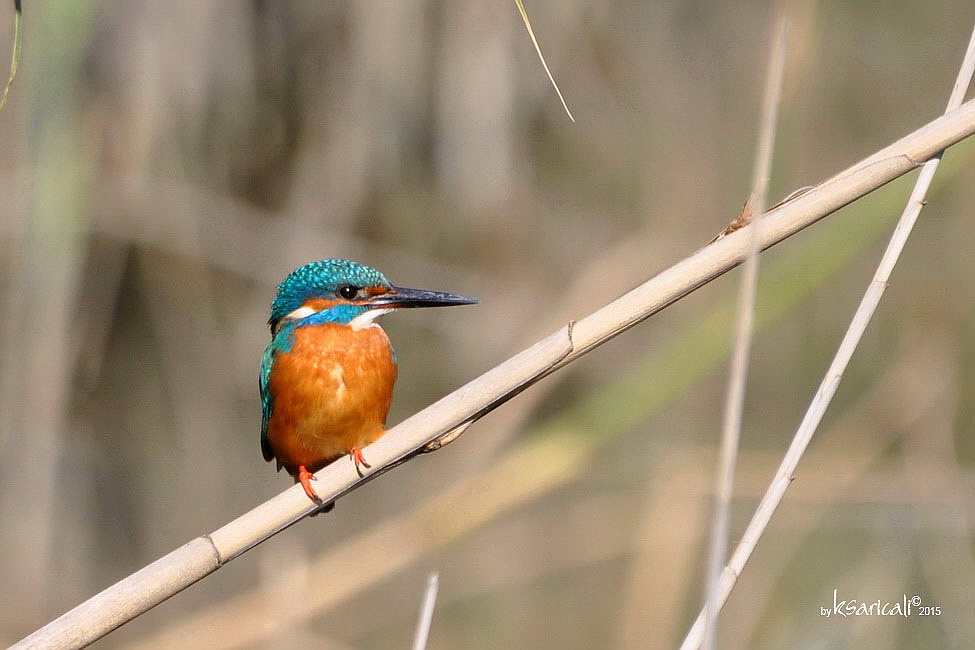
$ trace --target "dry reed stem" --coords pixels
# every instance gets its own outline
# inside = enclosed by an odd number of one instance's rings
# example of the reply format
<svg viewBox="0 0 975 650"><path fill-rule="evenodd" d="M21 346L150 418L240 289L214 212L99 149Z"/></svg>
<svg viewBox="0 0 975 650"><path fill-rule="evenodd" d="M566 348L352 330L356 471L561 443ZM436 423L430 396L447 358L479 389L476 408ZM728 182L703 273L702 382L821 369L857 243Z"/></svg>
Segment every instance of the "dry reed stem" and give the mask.
<svg viewBox="0 0 975 650"><path fill-rule="evenodd" d="M16 77L20 58L22 50L22 35L23 29L22 24L23 18L22 11L21 0L14 0L14 29L11 62L7 81L0 96L0 112L4 107L10 90Z"/></svg>
<svg viewBox="0 0 975 650"><path fill-rule="evenodd" d="M806 412L784 457L731 559L721 575L718 603L719 610L726 601L748 559L791 483L795 469L835 394L844 372L870 321L886 289L890 276L924 204L924 198L939 164L942 152L937 152L924 164L907 204L896 226L889 244L824 377ZM960 106L975 70L975 30L974 28L947 105L946 116ZM681 645L682 650L700 648L706 633L707 606L699 614Z"/></svg>
<svg viewBox="0 0 975 650"><path fill-rule="evenodd" d="M745 228L749 235L749 251L743 266L743 272L722 426L720 451L716 472L716 482L704 595L706 618L704 647L711 650L716 647L716 636L720 609L712 607L717 598L721 571L726 560L731 501L733 497L735 470L740 437L753 328L754 305L757 291L759 240L762 221L760 217L765 212L778 112L781 101L787 43L787 21L783 12L775 20L772 49L769 58L751 190L745 211L755 216Z"/></svg>
<svg viewBox="0 0 975 650"><path fill-rule="evenodd" d="M318 472L317 492L327 501L334 500L412 456L442 434L477 419L536 382L741 263L748 253L750 233L737 231L695 253L602 308L556 332L392 428L387 435L369 447L369 458L375 468L360 478L351 463L337 462ZM291 487L210 534L197 538L89 599L16 644L15 648L69 648L87 645L209 574L233 559L316 510L299 487ZM919 164L975 132L975 100L924 126L796 198L770 211L764 218L759 240L761 249L768 248L849 203L915 168Z"/></svg>
<svg viewBox="0 0 975 650"><path fill-rule="evenodd" d="M439 576L437 572L431 572L428 577L422 601L412 647L412 650L425 650L429 636L432 619L439 588Z"/></svg>

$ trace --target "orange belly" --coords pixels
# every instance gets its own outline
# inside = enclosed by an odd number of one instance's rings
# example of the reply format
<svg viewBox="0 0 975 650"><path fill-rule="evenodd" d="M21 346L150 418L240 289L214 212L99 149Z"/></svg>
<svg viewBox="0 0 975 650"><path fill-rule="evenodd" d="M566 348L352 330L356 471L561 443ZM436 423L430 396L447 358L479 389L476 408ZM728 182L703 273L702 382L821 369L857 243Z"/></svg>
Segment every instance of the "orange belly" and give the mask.
<svg viewBox="0 0 975 650"><path fill-rule="evenodd" d="M327 323L322 325L297 327L292 349L275 357L269 381L273 404L267 432L269 442L279 465L284 467L294 476L301 464L313 473L355 448L364 447L383 435L397 371L389 341L384 331L378 325L356 330L344 325Z"/></svg>

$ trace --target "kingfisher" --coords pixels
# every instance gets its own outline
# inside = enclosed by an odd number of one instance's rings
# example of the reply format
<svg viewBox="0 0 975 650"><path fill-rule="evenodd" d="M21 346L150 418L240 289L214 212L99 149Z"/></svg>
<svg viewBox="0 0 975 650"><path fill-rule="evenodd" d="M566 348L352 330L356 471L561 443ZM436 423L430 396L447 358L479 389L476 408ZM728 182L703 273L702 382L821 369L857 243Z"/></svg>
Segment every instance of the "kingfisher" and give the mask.
<svg viewBox="0 0 975 650"><path fill-rule="evenodd" d="M269 322L271 340L263 353L259 381L262 409L261 447L265 461L276 460L277 469L285 468L314 503L323 502L310 484L316 471L348 454L361 476L363 467L369 468L361 449L383 436L397 373L396 355L387 336L375 319L396 309L474 304L478 300L449 293L394 286L379 270L345 259L330 259L307 264L291 272L280 284L271 306Z"/></svg>

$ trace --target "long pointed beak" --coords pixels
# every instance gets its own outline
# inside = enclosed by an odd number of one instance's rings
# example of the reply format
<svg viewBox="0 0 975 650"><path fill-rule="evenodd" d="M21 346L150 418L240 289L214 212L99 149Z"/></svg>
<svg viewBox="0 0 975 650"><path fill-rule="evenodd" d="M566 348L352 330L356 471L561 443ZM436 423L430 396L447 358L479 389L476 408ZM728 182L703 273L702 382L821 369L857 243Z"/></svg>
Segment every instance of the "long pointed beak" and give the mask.
<svg viewBox="0 0 975 650"><path fill-rule="evenodd" d="M450 293L400 287L394 287L388 293L380 294L370 298L367 303L371 307L411 308L432 307L473 304L478 303L476 299Z"/></svg>

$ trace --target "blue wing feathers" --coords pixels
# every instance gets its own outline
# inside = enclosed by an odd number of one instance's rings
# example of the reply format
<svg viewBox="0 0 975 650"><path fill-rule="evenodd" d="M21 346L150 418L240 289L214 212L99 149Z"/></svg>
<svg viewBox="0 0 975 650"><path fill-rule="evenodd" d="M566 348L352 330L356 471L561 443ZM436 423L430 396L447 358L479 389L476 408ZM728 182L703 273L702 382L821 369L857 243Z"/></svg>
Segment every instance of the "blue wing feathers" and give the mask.
<svg viewBox="0 0 975 650"><path fill-rule="evenodd" d="M273 405L273 397L270 392L269 381L275 353L275 344L273 340L265 349L262 357L259 384L262 406L261 447L264 459L269 462L274 456L267 433Z"/></svg>

